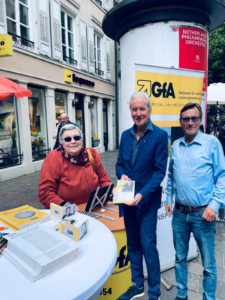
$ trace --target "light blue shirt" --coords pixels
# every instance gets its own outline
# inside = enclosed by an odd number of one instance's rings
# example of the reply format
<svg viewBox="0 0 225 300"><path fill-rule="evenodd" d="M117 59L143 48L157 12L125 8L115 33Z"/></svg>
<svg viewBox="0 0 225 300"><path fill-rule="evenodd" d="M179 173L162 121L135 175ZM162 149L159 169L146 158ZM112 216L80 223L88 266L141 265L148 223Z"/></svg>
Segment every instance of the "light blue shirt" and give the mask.
<svg viewBox="0 0 225 300"><path fill-rule="evenodd" d="M195 207L207 205L215 211L218 212L219 208L225 205L225 159L222 147L217 138L211 135L204 134L199 131L193 141L189 144L186 143L185 137L179 139L174 142L171 151L171 155L169 167L167 189L167 204L172 204L173 196L175 193L175 201L182 205Z"/></svg>

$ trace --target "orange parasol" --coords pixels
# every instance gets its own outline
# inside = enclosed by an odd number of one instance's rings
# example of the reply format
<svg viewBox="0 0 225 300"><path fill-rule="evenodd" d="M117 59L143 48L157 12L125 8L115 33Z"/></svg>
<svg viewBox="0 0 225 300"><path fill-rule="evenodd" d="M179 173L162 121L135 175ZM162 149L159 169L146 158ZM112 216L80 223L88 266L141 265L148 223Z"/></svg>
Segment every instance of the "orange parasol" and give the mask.
<svg viewBox="0 0 225 300"><path fill-rule="evenodd" d="M0 101L6 101L9 97L13 96L17 98L30 97L32 97L32 95L31 91L10 80L9 80L2 76L0 76Z"/></svg>

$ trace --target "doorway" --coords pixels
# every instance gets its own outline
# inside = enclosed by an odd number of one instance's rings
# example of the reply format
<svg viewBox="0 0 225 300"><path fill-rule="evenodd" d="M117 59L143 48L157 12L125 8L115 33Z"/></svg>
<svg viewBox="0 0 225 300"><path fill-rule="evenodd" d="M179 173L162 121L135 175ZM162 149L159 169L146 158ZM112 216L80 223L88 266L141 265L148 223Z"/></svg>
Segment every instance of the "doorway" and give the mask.
<svg viewBox="0 0 225 300"><path fill-rule="evenodd" d="M83 134L83 146L85 149L85 131L84 114L84 106L83 95L81 94L76 94L77 100L75 109L76 119L76 124L79 128Z"/></svg>

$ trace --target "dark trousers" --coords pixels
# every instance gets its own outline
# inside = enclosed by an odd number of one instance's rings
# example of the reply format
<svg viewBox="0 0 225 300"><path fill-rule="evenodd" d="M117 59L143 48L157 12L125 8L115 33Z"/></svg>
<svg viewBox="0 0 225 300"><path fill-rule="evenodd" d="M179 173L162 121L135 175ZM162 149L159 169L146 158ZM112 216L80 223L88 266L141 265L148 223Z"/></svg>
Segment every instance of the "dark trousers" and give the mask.
<svg viewBox="0 0 225 300"><path fill-rule="evenodd" d="M160 267L159 260L158 251L156 247L156 237L157 215L157 209L153 209L145 212L141 211L136 207L132 207L124 205L123 209L127 238L128 253L130 258L131 263L132 281L134 283L139 287L144 287L143 260L143 255L144 255L147 267L148 275L148 296L153 299L159 297L161 293L160 290Z"/></svg>

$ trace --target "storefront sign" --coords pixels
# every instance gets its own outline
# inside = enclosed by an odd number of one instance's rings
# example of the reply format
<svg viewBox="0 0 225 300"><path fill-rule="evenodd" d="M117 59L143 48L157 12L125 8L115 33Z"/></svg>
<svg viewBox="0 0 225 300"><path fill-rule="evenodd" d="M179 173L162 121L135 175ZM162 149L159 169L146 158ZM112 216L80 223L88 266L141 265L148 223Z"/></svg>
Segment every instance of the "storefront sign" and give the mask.
<svg viewBox="0 0 225 300"><path fill-rule="evenodd" d="M86 85L92 87L96 86L95 85L95 82L90 81L76 76L77 75L73 74L71 70L65 69L64 70L64 81L68 83L74 83L72 82L79 83L81 85Z"/></svg>
<svg viewBox="0 0 225 300"><path fill-rule="evenodd" d="M4 35L0 35L0 57L14 56L13 55L13 47L12 36L7 34L2 34Z"/></svg>
<svg viewBox="0 0 225 300"><path fill-rule="evenodd" d="M185 104L189 102L196 102L201 105L204 72L187 70L168 68L154 67L152 66L136 65L135 80L135 92L145 92L150 96L152 107L151 119L155 125L162 127L180 126L179 119L180 111Z"/></svg>
<svg viewBox="0 0 225 300"><path fill-rule="evenodd" d="M95 83L91 81L81 78L77 77L74 73L73 75L73 82L79 83L81 85L85 85L93 87L95 86Z"/></svg>
<svg viewBox="0 0 225 300"><path fill-rule="evenodd" d="M67 69L64 69L64 81L68 83L72 83L72 71Z"/></svg>

